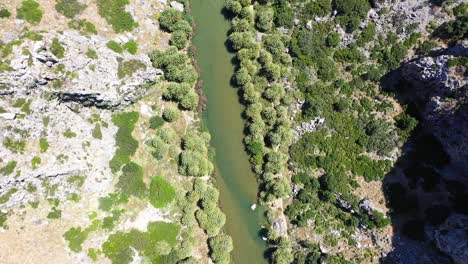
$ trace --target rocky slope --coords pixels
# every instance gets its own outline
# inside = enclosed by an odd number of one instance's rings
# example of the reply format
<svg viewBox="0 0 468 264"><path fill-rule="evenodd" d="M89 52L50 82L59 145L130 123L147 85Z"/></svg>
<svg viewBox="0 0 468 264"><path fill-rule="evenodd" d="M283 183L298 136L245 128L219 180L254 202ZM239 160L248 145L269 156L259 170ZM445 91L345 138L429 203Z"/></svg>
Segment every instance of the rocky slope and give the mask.
<svg viewBox="0 0 468 264"><path fill-rule="evenodd" d="M185 109L177 110L177 103L162 100L162 95L168 84L163 70L156 67L149 55L152 51L168 49L170 33L161 31L158 18L163 10L173 6L181 19L189 3L160 1L68 0L13 1L0 3L0 145L0 263L148 263L163 263L179 261L209 263L208 235L195 219L195 210L202 214L198 201L205 192L212 191L211 200L203 204L216 212L222 225L210 233L210 237L217 235L223 224L224 216L217 206L217 191L212 185L209 175L198 175L196 195L193 190L194 177L180 175L177 161L182 150L182 139L189 140L187 134L198 135L198 113ZM209 136L205 133L197 146L208 151ZM198 160L208 159L207 153L197 153ZM186 49L181 49L177 55L187 58ZM191 26L185 21L185 29L191 31ZM193 83L187 83L187 89L192 89ZM223 234L223 241L229 241L229 237Z"/></svg>

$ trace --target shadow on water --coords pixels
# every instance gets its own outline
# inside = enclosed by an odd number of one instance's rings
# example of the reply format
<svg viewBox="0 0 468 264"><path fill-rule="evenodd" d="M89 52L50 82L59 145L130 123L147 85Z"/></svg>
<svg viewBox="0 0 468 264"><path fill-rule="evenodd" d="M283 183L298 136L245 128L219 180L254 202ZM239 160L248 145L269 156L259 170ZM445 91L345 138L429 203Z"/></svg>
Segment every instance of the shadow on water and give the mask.
<svg viewBox="0 0 468 264"><path fill-rule="evenodd" d="M404 80L399 69L387 75L382 81L382 86L385 90L393 93L400 104L407 105L407 112L418 119L419 124L403 147L403 154L397 161L392 171L385 176L383 186L387 204L391 210L391 217L394 233L392 239L393 250L379 261L383 264L398 263L452 263L451 258L437 248L434 241L435 230L441 229L445 222L449 217L459 214L468 215L468 196L466 183L468 178L467 164L453 161L445 150L443 145L434 134L439 127L432 127L430 123L424 120L423 111L430 99L436 92L427 86L423 94L418 88ZM452 125L449 121L443 129L459 130L468 123L468 118L460 118L465 124ZM468 116L468 108L466 105L451 114L464 116ZM432 117L444 120L452 119L451 116Z"/></svg>

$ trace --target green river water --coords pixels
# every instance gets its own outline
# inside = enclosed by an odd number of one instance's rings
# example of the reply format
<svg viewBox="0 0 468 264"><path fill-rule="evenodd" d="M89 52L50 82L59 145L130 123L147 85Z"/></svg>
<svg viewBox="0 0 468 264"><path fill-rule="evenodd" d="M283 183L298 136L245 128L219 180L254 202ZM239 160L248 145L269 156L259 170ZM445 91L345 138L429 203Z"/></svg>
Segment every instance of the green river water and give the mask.
<svg viewBox="0 0 468 264"><path fill-rule="evenodd" d="M220 201L222 209L226 216L225 230L233 238L234 246L232 257L233 262L237 264L266 263L263 255L267 245L258 234L264 221L263 210L258 207L254 212L249 207L257 201L258 184L255 176L251 170L247 154L242 143L244 122L241 116L243 108L238 99L237 90L230 86L230 79L234 72L234 66L231 62L233 55L228 52L225 45L230 24L224 17L221 12L223 4L223 0L192 0L192 13L196 26L196 30L193 42L196 48L196 58L200 69L204 92L207 98L207 103L203 118L212 136L211 144L216 150L216 178L220 193Z"/></svg>

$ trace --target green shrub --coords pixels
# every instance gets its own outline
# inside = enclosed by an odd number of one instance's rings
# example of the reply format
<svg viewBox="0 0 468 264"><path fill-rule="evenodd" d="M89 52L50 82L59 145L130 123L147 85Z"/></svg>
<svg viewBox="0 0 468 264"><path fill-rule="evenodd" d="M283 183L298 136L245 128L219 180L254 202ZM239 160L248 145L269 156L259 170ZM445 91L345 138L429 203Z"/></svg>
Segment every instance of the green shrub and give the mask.
<svg viewBox="0 0 468 264"><path fill-rule="evenodd" d="M94 35L98 33L96 28L95 25L85 19L72 19L68 24L68 26L72 29L79 31L81 35Z"/></svg>
<svg viewBox="0 0 468 264"><path fill-rule="evenodd" d="M131 40L129 41L122 46L123 48L123 49L127 50L130 54L134 55L136 54L138 49L138 44L133 40Z"/></svg>
<svg viewBox="0 0 468 264"><path fill-rule="evenodd" d="M172 33L170 40L170 44L173 45L179 49L182 49L186 47L188 43L189 40L187 35L184 31L178 30Z"/></svg>
<svg viewBox="0 0 468 264"><path fill-rule="evenodd" d="M159 19L159 21L161 28L169 32L172 32L174 27L178 22L183 20L183 14L179 11L173 8L167 8L161 12Z"/></svg>
<svg viewBox="0 0 468 264"><path fill-rule="evenodd" d="M41 152L43 153L47 151L49 147L49 142L48 144L47 138L42 138L39 140L39 144Z"/></svg>
<svg viewBox="0 0 468 264"><path fill-rule="evenodd" d="M16 193L19 190L15 188L12 188L10 189L2 195L0 197L0 204L4 204L4 203L8 202L12 195Z"/></svg>
<svg viewBox="0 0 468 264"><path fill-rule="evenodd" d="M183 151L180 156L179 172L183 175L200 177L211 174L213 170L213 165L207 158L204 154L198 152L192 151Z"/></svg>
<svg viewBox="0 0 468 264"><path fill-rule="evenodd" d="M210 256L214 263L219 264L229 264L230 262L230 253L233 249L233 243L231 237L223 233L221 233L216 236L209 239L208 243L211 251Z"/></svg>
<svg viewBox="0 0 468 264"><path fill-rule="evenodd" d="M256 22L256 26L259 30L264 32L270 30L273 24L273 20L274 14L273 9L272 9L268 7L258 7L256 11L256 19L255 17Z"/></svg>
<svg viewBox="0 0 468 264"><path fill-rule="evenodd" d="M150 118L149 123L149 127L152 129L156 129L163 126L164 122L164 119L162 117L158 116L154 116Z"/></svg>
<svg viewBox="0 0 468 264"><path fill-rule="evenodd" d="M334 7L337 11L339 20L348 30L352 31L358 27L361 20L365 18L367 14L371 7L368 0L334 0Z"/></svg>
<svg viewBox="0 0 468 264"><path fill-rule="evenodd" d="M28 22L32 24L37 24L41 21L43 13L43 12L40 8L40 4L33 0L23 0L21 3L21 7L17 8L17 18L26 20Z"/></svg>
<svg viewBox="0 0 468 264"><path fill-rule="evenodd" d="M67 129L64 133L63 131L63 135L68 138L73 138L77 136L77 134L69 129Z"/></svg>
<svg viewBox="0 0 468 264"><path fill-rule="evenodd" d="M50 50L56 57L60 59L65 57L64 56L65 48L62 46L58 39L59 38L54 38L51 45Z"/></svg>
<svg viewBox="0 0 468 264"><path fill-rule="evenodd" d="M226 0L224 4L224 9L228 11L229 12L234 15L238 15L241 11L242 10L242 6L238 1L234 0Z"/></svg>
<svg viewBox="0 0 468 264"><path fill-rule="evenodd" d="M432 40L429 40L425 41L419 46L418 51L420 53L426 53L437 47L437 42L436 42Z"/></svg>
<svg viewBox="0 0 468 264"><path fill-rule="evenodd" d="M305 7L304 13L305 13L311 18L316 16L321 17L326 16L331 14L332 10L332 1L330 0L319 0L315 1L311 1L306 4Z"/></svg>
<svg viewBox="0 0 468 264"><path fill-rule="evenodd" d="M110 49L117 53L123 53L124 49L123 49L122 45L121 45L115 41L111 40L112 41L107 42L106 46Z"/></svg>
<svg viewBox="0 0 468 264"><path fill-rule="evenodd" d="M90 48L89 47L86 53L86 56L91 59L98 59L98 57L97 53L94 49Z"/></svg>
<svg viewBox="0 0 468 264"><path fill-rule="evenodd" d="M175 47L170 47L163 51L156 50L150 54L150 58L155 68L160 68L165 72L165 77L168 81L172 81L181 83L185 82L186 83L192 84L198 79L198 75L193 65L187 63L189 59L187 55L179 50Z"/></svg>
<svg viewBox="0 0 468 264"><path fill-rule="evenodd" d="M226 220L226 218L224 214L218 207L214 206L215 207L210 207L206 209L202 210L201 209L196 212L196 218L201 228L203 228L208 236L211 237L215 236L219 234L221 229L224 225Z"/></svg>
<svg viewBox="0 0 468 264"><path fill-rule="evenodd" d="M68 246L72 251L77 253L81 252L82 248L82 244L84 243L88 236L91 231L98 225L94 224L100 222L93 222L93 225L83 230L79 227L73 227L66 231L63 236L68 242Z"/></svg>
<svg viewBox="0 0 468 264"><path fill-rule="evenodd" d="M468 58L460 56L461 57L458 57L452 58L447 61L447 65L448 67L465 66L463 67L468 68Z"/></svg>
<svg viewBox="0 0 468 264"><path fill-rule="evenodd" d="M175 131L170 127L165 127L167 128L162 128L158 129L157 133L158 137L160 137L163 142L167 144L174 144L174 142L178 142L178 137Z"/></svg>
<svg viewBox="0 0 468 264"><path fill-rule="evenodd" d="M55 7L58 13L62 14L63 15L68 18L72 19L73 18L82 12L86 7L86 5L80 3L79 1L75 0L57 0Z"/></svg>
<svg viewBox="0 0 468 264"><path fill-rule="evenodd" d="M455 16L459 16L468 15L468 3L464 2L465 3L460 3L460 4L453 8L453 13Z"/></svg>
<svg viewBox="0 0 468 264"><path fill-rule="evenodd" d="M1 8L0 11L0 19L3 18L7 18L11 16L11 15L10 11L4 8Z"/></svg>
<svg viewBox="0 0 468 264"><path fill-rule="evenodd" d="M143 197L147 195L147 189L145 184L143 180L143 168L137 164L133 162L129 162L129 163L125 165L122 169L122 173L116 185L117 188L124 194L130 196Z"/></svg>
<svg viewBox="0 0 468 264"><path fill-rule="evenodd" d="M61 210L58 210L58 209L54 207L51 212L48 213L47 218L50 219L57 219L61 218L61 214L62 214Z"/></svg>
<svg viewBox="0 0 468 264"><path fill-rule="evenodd" d="M101 126L98 124L96 124L92 132L92 133L93 138L100 139L98 140L102 139L102 137Z"/></svg>
<svg viewBox="0 0 468 264"><path fill-rule="evenodd" d="M284 0L279 0L281 1L275 1L275 2L272 7L273 7L274 13L274 22L277 27L281 27L283 26L287 28L291 28L293 26L293 22L294 16L293 9L289 6L288 1Z"/></svg>
<svg viewBox="0 0 468 264"><path fill-rule="evenodd" d="M172 101L178 102L179 107L185 110L195 110L198 105L199 99L198 95L189 84L181 83L182 84L175 83L171 83L166 90L163 95L164 99Z"/></svg>
<svg viewBox="0 0 468 264"><path fill-rule="evenodd" d="M41 164L41 158L37 156L35 156L31 161L31 165L33 169L37 169L39 164Z"/></svg>
<svg viewBox="0 0 468 264"><path fill-rule="evenodd" d="M17 141L11 138L8 137L4 139L3 144L5 147L14 153L23 153L25 149L26 145L26 142L23 140L19 140Z"/></svg>
<svg viewBox="0 0 468 264"><path fill-rule="evenodd" d="M157 137L153 139L151 143L154 149L153 153L152 151L152 156L158 160L159 160L163 159L166 154L168 149L168 145L164 142L158 137Z"/></svg>
<svg viewBox="0 0 468 264"><path fill-rule="evenodd" d="M375 23L370 22L367 26L367 27L363 29L357 40L358 45L361 46L374 40L375 36L377 32Z"/></svg>
<svg viewBox="0 0 468 264"><path fill-rule="evenodd" d="M9 161L4 167L0 168L0 174L4 175L8 175L12 174L17 165L17 162L15 161Z"/></svg>
<svg viewBox="0 0 468 264"><path fill-rule="evenodd" d="M290 241L285 238L281 238L278 244L278 245L272 255L272 259L273 263L277 264L281 264L292 263L294 259L294 257L292 253L292 246Z"/></svg>
<svg viewBox="0 0 468 264"><path fill-rule="evenodd" d="M159 176L156 176L151 179L149 198L150 201L152 205L156 208L162 208L172 202L175 196L175 191L174 187L163 178Z"/></svg>
<svg viewBox="0 0 468 264"><path fill-rule="evenodd" d="M450 21L447 23L441 26L437 31L438 33L441 37L455 41L465 39L468 37L468 15L463 15L455 18L455 20Z"/></svg>
<svg viewBox="0 0 468 264"><path fill-rule="evenodd" d="M135 22L131 14L125 11L125 7L129 2L129 0L98 0L97 3L99 15L101 15L112 27L115 32L120 33L127 31L131 31L139 25Z"/></svg>
<svg viewBox="0 0 468 264"><path fill-rule="evenodd" d="M339 62L354 63L359 63L364 61L365 59L364 55L357 49L355 48L352 49L344 48L345 49L337 50L334 55L334 59Z"/></svg>
<svg viewBox="0 0 468 264"><path fill-rule="evenodd" d="M115 125L119 127L115 137L116 137L116 141L117 149L115 154L113 158L110 162L110 166L113 173L118 172L122 166L130 161L130 157L135 153L138 146L138 142L131 135L139 116L137 112L127 112L119 114L113 116L112 120Z"/></svg>
<svg viewBox="0 0 468 264"><path fill-rule="evenodd" d="M163 117L165 121L169 122L173 122L177 120L178 119L180 115L180 111L178 109L169 107L169 108L164 109L162 117Z"/></svg>
<svg viewBox="0 0 468 264"><path fill-rule="evenodd" d="M334 47L338 46L341 41L341 37L339 33L335 32L331 32L327 35L326 40L326 45L329 47Z"/></svg>

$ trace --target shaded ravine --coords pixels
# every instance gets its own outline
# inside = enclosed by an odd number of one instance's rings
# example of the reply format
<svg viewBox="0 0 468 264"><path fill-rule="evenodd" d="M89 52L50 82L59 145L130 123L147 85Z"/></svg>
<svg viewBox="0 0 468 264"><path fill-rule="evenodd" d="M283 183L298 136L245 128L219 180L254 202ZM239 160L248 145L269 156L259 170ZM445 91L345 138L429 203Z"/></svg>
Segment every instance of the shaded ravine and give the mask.
<svg viewBox="0 0 468 264"><path fill-rule="evenodd" d="M226 232L233 238L234 248L232 255L233 262L238 264L261 263L266 263L264 256L266 245L259 235L261 224L264 220L263 211L259 206L254 212L249 207L257 201L258 185L255 174L251 171L247 154L242 143L243 137L244 122L241 116L244 107L239 103L237 90L230 85L230 79L235 70L232 61L233 55L228 52L225 43L230 24L222 14L223 0L193 0L192 5L192 13L196 27L196 31L193 41L196 51L196 58L201 74L202 87L207 100L203 119L212 136L211 146L215 148L216 154L216 178L220 194L220 201L222 209L226 216Z"/></svg>

